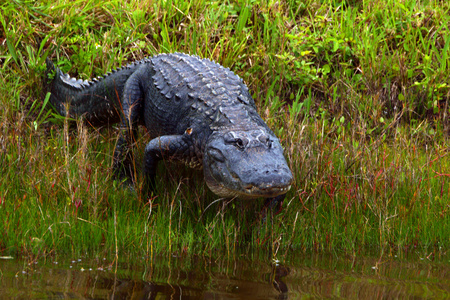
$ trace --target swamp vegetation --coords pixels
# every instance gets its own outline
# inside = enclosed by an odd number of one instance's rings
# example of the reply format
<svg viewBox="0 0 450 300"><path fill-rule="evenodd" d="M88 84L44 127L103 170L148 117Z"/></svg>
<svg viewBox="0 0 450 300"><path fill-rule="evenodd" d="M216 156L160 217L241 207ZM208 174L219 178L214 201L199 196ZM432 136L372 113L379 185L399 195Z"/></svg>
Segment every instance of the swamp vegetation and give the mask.
<svg viewBox="0 0 450 300"><path fill-rule="evenodd" d="M236 1L171 0L165 1L123 1L11 0L0 3L0 255L34 257L63 254L97 256L131 255L152 257L158 253L217 255L221 253L231 257L239 250L266 249L275 260L293 251L343 252L354 256L374 247L382 255L401 255L415 251L430 259L447 256L450 244L450 100L450 5L447 1L379 0L349 1L326 0ZM159 53L178 51L212 59L234 71L247 83L263 118L279 137L296 180L285 200L281 211L262 222L257 218L264 200L249 201L218 199L208 190L200 173L167 162L160 165L154 197L143 196L139 182L134 190L124 189L112 176L112 156L117 136L117 128L95 128L57 116L51 108L43 87L45 58L50 58L64 71L77 78L87 79L101 75L126 63ZM148 138L142 129L136 144L136 164L140 164L144 146Z"/></svg>

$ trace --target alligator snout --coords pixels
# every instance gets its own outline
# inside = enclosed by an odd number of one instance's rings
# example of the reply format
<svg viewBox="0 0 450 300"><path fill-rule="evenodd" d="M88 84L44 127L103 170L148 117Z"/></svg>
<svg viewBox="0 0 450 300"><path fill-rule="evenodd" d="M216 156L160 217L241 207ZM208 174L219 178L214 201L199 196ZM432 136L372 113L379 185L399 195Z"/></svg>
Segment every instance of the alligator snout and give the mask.
<svg viewBox="0 0 450 300"><path fill-rule="evenodd" d="M266 197L274 197L286 193L290 188L293 182L293 177L291 172L287 165L266 165L259 169L255 168L246 172L241 178L243 183L243 187L247 193L257 196Z"/></svg>

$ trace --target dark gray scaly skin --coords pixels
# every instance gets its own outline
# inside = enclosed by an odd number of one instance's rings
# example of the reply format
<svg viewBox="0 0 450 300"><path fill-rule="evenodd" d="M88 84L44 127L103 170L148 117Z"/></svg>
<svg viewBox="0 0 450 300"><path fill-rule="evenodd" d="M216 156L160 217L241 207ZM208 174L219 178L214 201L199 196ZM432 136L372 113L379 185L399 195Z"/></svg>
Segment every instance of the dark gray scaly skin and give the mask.
<svg viewBox="0 0 450 300"><path fill-rule="evenodd" d="M114 155L114 167L121 174L125 174L129 164L127 151L134 140L137 126L141 124L146 126L151 138L145 149L144 164L144 172L150 185L154 180L158 161L162 159L171 159L181 161L194 168L203 168L205 181L210 189L219 196L229 198L268 198L267 203L271 206L282 201L293 181L293 177L284 157L282 147L278 139L258 114L253 100L246 86L240 78L231 71L212 61L180 53L156 55L130 64L92 81L84 81L71 78L54 67L51 61L47 61L48 73L54 72L54 78L49 85L51 96L50 100L60 115L75 117L83 116L87 122L95 126L111 124L120 122L121 131Z"/></svg>

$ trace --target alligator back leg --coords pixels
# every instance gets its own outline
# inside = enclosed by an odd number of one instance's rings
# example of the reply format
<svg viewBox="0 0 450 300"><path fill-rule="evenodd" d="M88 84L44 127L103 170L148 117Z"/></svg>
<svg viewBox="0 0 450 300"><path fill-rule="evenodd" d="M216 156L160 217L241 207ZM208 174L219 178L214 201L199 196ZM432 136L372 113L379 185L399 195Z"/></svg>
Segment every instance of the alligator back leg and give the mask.
<svg viewBox="0 0 450 300"><path fill-rule="evenodd" d="M127 178L133 180L135 177L135 160L133 156L132 146L135 144L137 135L137 128L142 119L143 109L144 90L143 90L138 73L133 73L127 80L124 86L122 100L121 104L123 117L122 118L120 128L120 133L114 153L113 167L116 174L120 179Z"/></svg>

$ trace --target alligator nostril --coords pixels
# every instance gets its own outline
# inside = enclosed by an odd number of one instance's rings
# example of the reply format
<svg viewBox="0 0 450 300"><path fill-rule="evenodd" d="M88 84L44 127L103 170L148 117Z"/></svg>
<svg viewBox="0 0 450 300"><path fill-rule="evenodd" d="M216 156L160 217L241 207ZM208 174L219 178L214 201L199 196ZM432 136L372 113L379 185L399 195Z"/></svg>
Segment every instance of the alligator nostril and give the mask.
<svg viewBox="0 0 450 300"><path fill-rule="evenodd" d="M231 171L230 173L233 179L234 178L236 180L240 180L239 176L234 172ZM225 173L224 176L225 178Z"/></svg>

